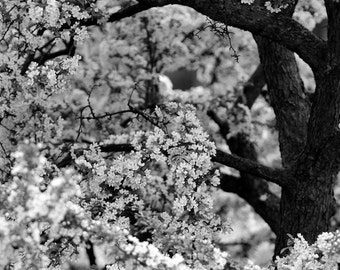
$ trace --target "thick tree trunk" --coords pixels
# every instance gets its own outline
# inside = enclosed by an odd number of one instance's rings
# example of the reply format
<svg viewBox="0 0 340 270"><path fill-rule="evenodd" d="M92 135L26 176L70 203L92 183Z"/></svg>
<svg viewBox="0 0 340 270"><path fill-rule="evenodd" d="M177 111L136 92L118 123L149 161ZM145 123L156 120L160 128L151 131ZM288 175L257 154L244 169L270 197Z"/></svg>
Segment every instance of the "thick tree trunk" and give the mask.
<svg viewBox="0 0 340 270"><path fill-rule="evenodd" d="M338 171L339 160L337 160L339 150L334 150L339 146L336 139L338 135L336 130L338 102L336 93L339 83L338 72L330 70L324 74L318 74L316 80L317 88L312 107L304 94L303 86L293 54L281 46L263 38L255 38L258 44L261 61L265 74L272 105L276 115L283 166L295 177L295 181L282 188L280 207L280 225L278 230L275 251L275 256L280 255L281 250L287 247L288 235L295 237L300 232L308 242L313 243L319 234L329 229L331 217L334 213L334 204L333 189L334 181Z"/></svg>
<svg viewBox="0 0 340 270"><path fill-rule="evenodd" d="M339 105L338 95L339 89L339 71L335 68L327 71L323 74L318 74L316 81L317 87L308 123L308 133L303 151L289 168L297 180L282 188L280 207L280 212L281 220L276 242L275 255L280 255L280 251L287 246L288 234L295 236L300 232L309 243L313 243L319 234L329 230L330 226L330 219L335 212L335 202L333 192L334 184L339 168L339 155L340 144L338 123Z"/></svg>
<svg viewBox="0 0 340 270"><path fill-rule="evenodd" d="M321 232L328 231L330 226L330 219L334 212L334 208L333 185L331 184L336 176L336 174L331 175L320 173L312 178L309 174L301 175L294 185L295 186L284 187L281 194L280 211L281 219L279 231L278 230L275 251L275 256L281 254L282 249L286 247L289 238L288 234L295 237L300 232L309 243L313 243Z"/></svg>
<svg viewBox="0 0 340 270"><path fill-rule="evenodd" d="M276 127L279 133L279 142L283 167L287 168L292 167L294 163L303 150L306 141L308 120L310 113L310 103L304 92L304 87L303 82L300 76L294 54L282 46L264 38L259 37L255 37L258 47L260 58L264 71L270 98L271 106L273 107L276 117Z"/></svg>

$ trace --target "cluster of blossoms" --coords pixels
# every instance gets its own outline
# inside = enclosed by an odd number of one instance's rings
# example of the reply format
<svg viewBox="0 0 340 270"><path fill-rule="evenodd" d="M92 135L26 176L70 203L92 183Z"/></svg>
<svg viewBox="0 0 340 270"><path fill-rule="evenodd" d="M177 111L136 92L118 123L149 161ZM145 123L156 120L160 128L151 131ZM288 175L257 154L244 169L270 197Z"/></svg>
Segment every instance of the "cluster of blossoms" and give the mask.
<svg viewBox="0 0 340 270"><path fill-rule="evenodd" d="M321 233L318 237L316 242L312 245L307 242L301 234L298 234L296 238L291 237L291 243L289 247L289 254L283 257L277 256L274 264L268 267L269 269L286 270L337 270L340 262L340 231ZM253 264L251 261L244 268L244 270L264 270L268 268L263 268Z"/></svg>
<svg viewBox="0 0 340 270"><path fill-rule="evenodd" d="M319 235L316 242L312 245L308 244L308 242L299 234L296 239L292 239L293 243L289 250L290 254L287 256L282 258L278 257L276 259L277 268L280 270L290 269L299 270L318 270L316 269L334 270L338 269L338 265L340 262L340 234L339 230L334 232L326 232Z"/></svg>
<svg viewBox="0 0 340 270"><path fill-rule="evenodd" d="M189 270L190 268L185 264L184 259L181 255L175 254L172 258L161 253L154 245L147 242L140 242L137 237L129 236L128 239L128 243L122 246L125 252L130 255L133 259L137 259L144 263L147 267L151 268L163 269L161 268L168 269L166 268L174 269ZM107 269L115 269L116 265L110 267ZM131 264L135 264L135 262L131 261Z"/></svg>
<svg viewBox="0 0 340 270"><path fill-rule="evenodd" d="M0 246L2 257L1 263L2 268L12 266L16 269L23 269L33 267L40 269L46 269L49 264L54 262L59 263L58 255L54 256L53 250L58 251L58 245L61 249L62 243L57 241L67 241L63 232L63 226L71 220L73 216L77 216L79 212L79 207L71 199L80 194L80 190L77 184L79 178L69 170L63 171L57 171L52 164L48 162L46 158L40 154L40 150L41 146L36 146L28 144L23 144L13 155L16 160L12 170L12 174L13 178L8 182L1 184L1 192L2 206L0 212L2 217L1 221ZM77 234L82 233L80 227ZM70 252L70 248L64 252L66 253ZM68 236L75 236L76 233Z"/></svg>
<svg viewBox="0 0 340 270"><path fill-rule="evenodd" d="M80 59L80 55L76 55L76 56L63 59L59 61L53 61L46 62L46 64L42 66L38 66L37 62L33 62L30 66L27 72L27 88L31 88L29 92L37 92L40 94L34 93L36 98L37 95L41 99L46 99L46 97L52 93L57 93L63 91L65 88L65 77L74 74L78 67L78 63ZM40 83L45 85L45 91L38 91ZM31 96L25 97L28 99L35 98Z"/></svg>
<svg viewBox="0 0 340 270"><path fill-rule="evenodd" d="M40 134L44 131L44 122L47 121L49 130L53 129L60 134L61 126L60 115L51 113L59 104L51 102L51 97L65 91L68 86L68 80L78 67L79 57L72 52L62 58L62 52L73 43L80 44L86 37L85 29L77 23L92 16L95 11L79 4L75 1L58 1L52 0L42 1L38 0L20 1L14 0L9 2L0 1L0 45L1 51L0 60L0 69L1 93L0 108L2 148L5 153L1 153L1 162L6 168L10 167L9 153L15 150L14 145L25 138L35 137L38 142L46 142L50 139L43 136L36 137L37 129ZM54 129L51 125L59 126Z"/></svg>
<svg viewBox="0 0 340 270"><path fill-rule="evenodd" d="M96 208L98 212L92 214L97 220L109 221L122 228L129 230L140 239L151 241L163 254L181 254L185 259L186 263L200 269L207 267L217 267L217 262L210 259L215 253L214 242L218 232L229 230L228 224L221 221L219 217L213 213L213 202L212 195L215 187L219 182L218 173L213 171L211 158L215 153L215 147L203 130L196 116L194 107L190 105L182 105L175 103L170 103L161 109L157 107L152 115L147 119L155 124L154 130L133 132L128 136L113 135L101 145L95 145L78 156L75 148L73 156L78 169L87 181L82 181L80 185L84 195L83 206L90 211ZM108 158L101 150L106 144L131 143L134 149L131 153L117 154L112 158ZM220 263L218 267L224 267Z"/></svg>
<svg viewBox="0 0 340 270"><path fill-rule="evenodd" d="M75 259L79 248L86 247L88 241L106 247L107 259L111 264L107 269L113 269L119 265L120 269L135 269L139 267L150 269L190 269L193 265L197 270L212 266L222 269L226 262L227 254L212 246L212 234L223 225L205 219L213 217L209 213L211 203L209 194L199 194L199 192L209 192L208 188L198 181L196 185L192 182L182 186L186 191L176 189L175 182L169 189L164 183L153 181L152 170L143 174L141 167L147 165L140 162L135 165L133 157L138 152L131 154L131 161L127 156L124 161L119 157L111 162L103 162L97 147L93 146L82 158L76 158L78 173L73 169L59 170L40 153L45 151L42 145L35 146L25 142L14 154L15 164L12 170L13 179L1 185L1 209L0 248L2 252L1 267L13 266L15 270L35 267L39 269L52 269L66 263L66 258ZM156 198L161 192L165 197L192 196L197 201L183 202L176 206L169 201ZM152 230L148 239L152 244L141 241L129 233L132 233L142 239L140 232L145 229ZM84 190L84 182L90 185L93 180L102 182L99 190L91 188ZM132 222L133 216L124 217L128 211L134 211L134 207L139 207L135 217L140 222ZM188 248L191 244L195 247L196 257L188 260ZM196 168L195 180L208 174L209 168L204 168L200 174ZM208 142L200 146L202 151L214 151ZM91 168L92 178L87 178L82 167ZM189 113L182 116L182 121L190 119L192 108L188 108ZM134 140L136 150L142 142L138 141L139 133ZM162 206L154 204L149 200L159 199ZM150 168L159 166L158 162L147 164ZM132 182L139 174L142 181L137 183ZM88 190L97 196L88 198ZM208 257L216 258L208 266ZM171 239L159 239L165 235L170 235ZM105 168L111 170L108 175L104 176ZM147 190L147 185L153 185L155 189ZM128 221L125 227L120 217ZM128 169L131 171L123 175L123 170ZM211 223L210 229L203 222ZM118 168L119 160L124 162ZM189 187L197 189L189 191ZM116 183L111 186L111 180ZM189 141L196 141L189 137ZM109 163L114 166L108 168ZM153 191L156 196L152 198ZM139 151L144 151L141 146ZM206 254L207 259L202 258Z"/></svg>
<svg viewBox="0 0 340 270"><path fill-rule="evenodd" d="M315 27L318 24L325 20L327 16L326 11L323 0L302 0L300 1L299 1L296 7L295 11L293 15L294 19L296 20L308 29L312 31Z"/></svg>
<svg viewBox="0 0 340 270"><path fill-rule="evenodd" d="M265 4L266 9L270 11L272 13L278 13L282 11L282 9L284 9L288 7L288 4L281 5L275 6L277 7L273 6L273 5L270 1L266 1Z"/></svg>
<svg viewBox="0 0 340 270"><path fill-rule="evenodd" d="M4 154L15 151L16 145L25 138L32 138L32 144L23 144L8 160L8 164L16 159L14 167L10 165L10 179L2 183L1 202L2 225L1 234L2 266L12 265L16 268L34 267L41 269L57 267L89 241L95 244L105 244L109 261L121 261L127 265L129 256L138 262L144 259L151 268L157 268L160 264L173 268L182 263L182 257L188 266L198 269L212 268L223 268L227 256L214 247L215 234L230 229L212 211L212 193L218 182L218 174L212 170L211 156L215 154L215 147L203 130L195 116L195 108L173 104L157 110L148 119L157 127L125 136L114 136L104 143L117 143L125 140L132 144L135 150L124 155L103 153L100 145L93 144L89 150L78 151L75 146L73 156L76 165L71 169L60 169L54 158L62 151L62 140L67 139L69 120L64 104L56 98L69 87L68 77L78 68L79 56L69 55L48 60L48 56L55 55L73 40L78 46L87 35L87 30L78 23L99 11L94 8L86 8L79 1L42 1L13 1L6 6L1 3L2 28L2 49L6 50L6 55L0 57L3 85L1 101L1 136L6 139ZM126 67L132 66L130 56L139 52L139 48L132 49L121 40L112 43L118 55L118 62L112 57L107 58L119 72L109 76L114 79L129 72ZM164 66L171 62L171 54L179 54L181 60L188 50L180 41L186 32L172 39L171 53L157 55ZM139 39L147 44L155 40L146 40L148 34L164 37L163 28L142 16L137 21L146 34ZM131 79L149 81L155 76L151 72L160 72L164 67L158 65L149 70L149 56L133 59L139 61L142 72ZM165 12L157 15L167 25L179 24L180 19L186 18L186 13L180 14L177 19L167 17ZM159 41L157 49L162 52L167 50L168 44ZM137 252L139 245L147 246L148 252ZM130 43L136 43L132 38L139 35L132 31ZM138 237L139 241L132 241L128 234ZM39 142L44 142L44 147L34 147ZM59 109L65 110L65 114L62 119ZM9 143L9 138L15 138L14 144ZM145 239L153 244L142 244ZM121 23L122 30L127 24ZM6 160L6 155L0 161Z"/></svg>
<svg viewBox="0 0 340 270"><path fill-rule="evenodd" d="M266 9L272 13L278 13L282 11L282 9L284 9L288 7L288 4L283 4L282 1L274 0L276 1L266 1L265 4ZM255 0L241 0L242 5L243 4L247 4L249 5L253 4Z"/></svg>
<svg viewBox="0 0 340 270"><path fill-rule="evenodd" d="M247 4L250 5L254 3L255 0L241 0L242 5L243 4Z"/></svg>

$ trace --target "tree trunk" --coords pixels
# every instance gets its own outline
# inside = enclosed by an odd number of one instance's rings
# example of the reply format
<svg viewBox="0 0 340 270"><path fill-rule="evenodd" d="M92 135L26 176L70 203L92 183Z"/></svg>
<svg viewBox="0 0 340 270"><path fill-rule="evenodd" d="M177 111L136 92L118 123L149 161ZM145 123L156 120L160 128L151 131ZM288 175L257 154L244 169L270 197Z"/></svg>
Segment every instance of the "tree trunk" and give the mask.
<svg viewBox="0 0 340 270"><path fill-rule="evenodd" d="M339 143L337 127L339 119L337 119L339 102L337 96L339 81L337 69L327 71L316 76L317 89L311 109L310 103L304 93L303 85L295 61L294 55L285 48L266 39L256 37L260 55L261 62L263 66L272 105L276 115L283 166L295 177L295 181L282 188L280 207L280 225L278 230L275 251L275 256L280 255L281 250L287 247L288 235L296 236L300 232L309 243L313 243L319 234L329 230L331 217L334 213L334 200L333 191L334 181L339 169Z"/></svg>
<svg viewBox="0 0 340 270"><path fill-rule="evenodd" d="M320 173L312 178L308 174L300 176L294 184L294 186L284 187L281 194L280 211L281 219L279 231L277 235L275 250L275 256L280 255L283 248L287 247L288 238L289 238L288 234L296 237L298 233L301 233L308 242L312 244L316 240L318 235L323 232L328 231L330 226L330 219L334 213L334 208L333 185L329 184L336 176L336 174L331 175Z"/></svg>
<svg viewBox="0 0 340 270"><path fill-rule="evenodd" d="M288 234L294 237L300 232L310 244L316 241L318 235L323 232L329 231L330 227L330 220L336 210L336 206L333 192L335 180L339 169L339 163L340 143L338 123L339 107L339 72L337 68L334 68L317 75L316 80L317 87L308 123L308 134L306 139L306 143L302 152L289 168L297 180L282 188L280 207L280 211L281 221L276 243L275 255L279 255L281 250L287 246Z"/></svg>

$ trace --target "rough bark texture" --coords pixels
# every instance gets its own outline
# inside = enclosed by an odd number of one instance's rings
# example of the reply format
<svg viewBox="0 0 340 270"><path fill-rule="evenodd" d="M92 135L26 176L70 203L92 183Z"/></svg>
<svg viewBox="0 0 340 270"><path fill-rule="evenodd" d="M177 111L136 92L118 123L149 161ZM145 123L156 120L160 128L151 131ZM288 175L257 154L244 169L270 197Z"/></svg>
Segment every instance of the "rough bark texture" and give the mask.
<svg viewBox="0 0 340 270"><path fill-rule="evenodd" d="M315 172L316 174L313 179L307 172L305 175L301 175L289 188L283 188L281 196L280 211L281 220L275 248L275 255L280 255L282 249L287 246L288 237L288 233L295 236L300 232L308 242L313 243L321 232L329 231L330 219L334 213L334 208L333 185L329 183L334 180L335 175L325 172ZM307 166L313 166L311 164Z"/></svg>
<svg viewBox="0 0 340 270"><path fill-rule="evenodd" d="M275 255L279 255L281 250L287 246L288 234L295 236L299 233L303 234L307 240L311 242L315 241L318 234L329 229L330 219L334 212L333 185L337 170L331 168L334 161L329 160L336 158L331 149L335 145L332 140L334 125L330 119L334 118L333 104L337 103L336 99L332 99L329 94L330 89L335 89L334 80L327 76L327 81L317 80L318 85L311 115L310 111L310 105L304 93L303 84L299 75L294 55L285 48L264 38L256 38L272 105L275 111L283 166L290 169L296 179L289 181L289 185L282 188L280 207L280 222L275 251Z"/></svg>
<svg viewBox="0 0 340 270"><path fill-rule="evenodd" d="M244 173L250 174L254 176L260 177L269 181L277 184L281 186L285 186L288 182L290 178L289 172L284 170L274 169L263 165L257 162L256 150L254 146L247 138L243 138L243 136L236 136L238 137L229 139L229 146L232 152L238 155L231 155L218 150L217 151L216 155L212 160L221 164L229 166L239 170Z"/></svg>
<svg viewBox="0 0 340 270"><path fill-rule="evenodd" d="M271 103L276 116L276 126L279 132L279 139L282 163L285 168L289 168L301 153L305 144L307 133L307 126L310 110L310 105L304 91L304 86L298 70L294 54L285 48L265 38L256 37L259 52L262 66L263 66Z"/></svg>

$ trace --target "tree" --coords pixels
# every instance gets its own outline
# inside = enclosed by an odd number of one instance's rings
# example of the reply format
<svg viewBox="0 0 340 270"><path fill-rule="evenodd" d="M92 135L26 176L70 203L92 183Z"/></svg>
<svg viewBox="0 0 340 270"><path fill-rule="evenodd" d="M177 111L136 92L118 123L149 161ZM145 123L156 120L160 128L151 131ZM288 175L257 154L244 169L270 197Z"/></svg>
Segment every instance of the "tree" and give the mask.
<svg viewBox="0 0 340 270"><path fill-rule="evenodd" d="M321 12L322 4L318 1L302 1L218 0L204 1L180 0L105 1L14 1L1 3L1 103L0 107L2 180L1 187L0 247L5 259L1 266L48 268L61 266L66 257L78 251L81 246L87 250L91 264L96 265L92 244L102 245L113 262L109 269L116 269L121 263L126 267L172 268L191 267L198 269L223 268L230 257L215 247L216 233L230 229L212 210L212 197L217 186L226 191L235 193L247 201L268 224L277 237L274 255L288 256L277 260L277 268L313 260L309 266L336 269L338 233L320 234L330 230L330 220L335 212L334 187L339 168L339 126L340 2L333 0L324 0L325 12ZM250 109L261 94L266 84L270 103L275 113L282 167L272 167L258 163L259 155L253 139ZM184 67L197 70L203 86L187 91L173 91L165 74ZM254 51L250 35L238 34L247 40L236 41L227 27L234 27L251 32L256 42L260 63L251 58L247 62L237 63L238 53ZM315 92L311 93L306 90L294 52L309 66L315 79ZM320 39L306 28L327 18L328 23L327 41ZM229 166L240 171L239 175L218 172L212 163ZM225 75L237 71L239 78L252 72L247 82L233 81ZM292 18L294 13L308 15L308 24ZM270 190L270 182L281 187L281 197ZM231 153L217 149L212 140L219 144L227 144ZM285 251L291 236L295 244L288 255ZM205 133L212 120L215 124L215 132ZM318 261L314 255L319 252L325 255ZM228 56L229 47L235 59ZM232 45L239 42L238 50Z"/></svg>

